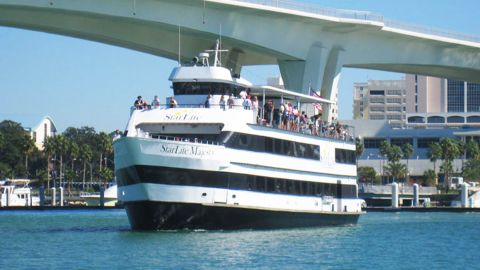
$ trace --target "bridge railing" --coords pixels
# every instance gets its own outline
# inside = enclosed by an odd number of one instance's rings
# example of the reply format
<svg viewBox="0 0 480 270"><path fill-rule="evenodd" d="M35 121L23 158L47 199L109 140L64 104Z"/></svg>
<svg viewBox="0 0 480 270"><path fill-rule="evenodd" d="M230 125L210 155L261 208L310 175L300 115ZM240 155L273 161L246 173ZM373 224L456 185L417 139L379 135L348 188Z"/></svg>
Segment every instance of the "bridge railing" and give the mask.
<svg viewBox="0 0 480 270"><path fill-rule="evenodd" d="M384 20L384 25L387 27L419 33L448 38L459 40L475 42L480 42L480 37L466 34L448 31L437 28L432 27L428 27L414 24L401 22L392 20Z"/></svg>
<svg viewBox="0 0 480 270"><path fill-rule="evenodd" d="M402 30L453 39L480 43L480 37L456 32L443 30L438 28L422 26L413 24L384 19L384 15L366 11L360 11L329 8L321 7L308 3L304 3L288 0L232 0L232 1L248 3L292 10L304 12L313 14L340 18L383 23L385 26Z"/></svg>
<svg viewBox="0 0 480 270"><path fill-rule="evenodd" d="M294 1L284 0L232 0L234 1L262 5L270 7L282 8L287 9L321 15L340 18L353 19L367 21L383 22L383 15L371 12L339 9L328 8L316 6L311 4L298 2Z"/></svg>

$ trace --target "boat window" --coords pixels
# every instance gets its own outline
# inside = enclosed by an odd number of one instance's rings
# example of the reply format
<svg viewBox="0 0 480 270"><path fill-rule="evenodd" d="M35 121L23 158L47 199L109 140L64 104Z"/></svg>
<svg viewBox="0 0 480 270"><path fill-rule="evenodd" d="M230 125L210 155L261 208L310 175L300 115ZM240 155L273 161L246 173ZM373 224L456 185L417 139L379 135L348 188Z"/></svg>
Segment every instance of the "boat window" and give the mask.
<svg viewBox="0 0 480 270"><path fill-rule="evenodd" d="M354 164L356 163L356 160L355 151L351 150L335 148L335 159L337 163Z"/></svg>
<svg viewBox="0 0 480 270"><path fill-rule="evenodd" d="M247 134L235 133L234 135L230 135L227 140L225 135L223 141L226 147L241 150L245 150L257 152L261 152L281 155L318 160L320 159L320 147L317 145L302 143L279 139Z"/></svg>
<svg viewBox="0 0 480 270"><path fill-rule="evenodd" d="M188 186L196 186L220 188L228 188L237 190L241 190L302 196L314 196L318 197L327 196L346 198L357 198L357 186L350 184L342 184L340 179L335 184L277 178L243 174L213 171L206 171L176 168L148 166L131 166L133 167L124 168L117 171L117 177L120 185L127 185L139 183L149 183Z"/></svg>
<svg viewBox="0 0 480 270"><path fill-rule="evenodd" d="M228 95L232 93L236 96L242 91L246 88L236 85L227 83L211 82L174 82L173 87L174 95L206 95L210 94L215 95Z"/></svg>

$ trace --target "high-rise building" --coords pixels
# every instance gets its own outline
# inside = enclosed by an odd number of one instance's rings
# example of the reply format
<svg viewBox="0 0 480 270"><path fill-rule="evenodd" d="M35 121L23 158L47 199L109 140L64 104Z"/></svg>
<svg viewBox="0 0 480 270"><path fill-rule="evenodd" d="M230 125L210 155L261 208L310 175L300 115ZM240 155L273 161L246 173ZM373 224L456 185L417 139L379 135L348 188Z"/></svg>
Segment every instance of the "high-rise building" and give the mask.
<svg viewBox="0 0 480 270"><path fill-rule="evenodd" d="M431 127L460 126L480 126L480 84L448 79L439 78L415 75L406 75L407 108L407 125L420 127L427 126Z"/></svg>
<svg viewBox="0 0 480 270"><path fill-rule="evenodd" d="M406 118L406 89L405 80L370 80L366 83L354 83L354 119L383 120L389 121L392 126L402 126Z"/></svg>

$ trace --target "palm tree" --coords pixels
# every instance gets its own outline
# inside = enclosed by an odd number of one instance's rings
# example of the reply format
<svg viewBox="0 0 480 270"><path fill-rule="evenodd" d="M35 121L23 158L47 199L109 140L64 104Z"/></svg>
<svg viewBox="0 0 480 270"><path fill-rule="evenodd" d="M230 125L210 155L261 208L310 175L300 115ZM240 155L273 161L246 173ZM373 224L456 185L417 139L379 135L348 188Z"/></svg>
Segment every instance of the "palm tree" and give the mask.
<svg viewBox="0 0 480 270"><path fill-rule="evenodd" d="M444 174L445 179L444 184L445 188L449 189L450 185L450 175L453 170L453 161L454 159L459 157L461 153L461 149L458 143L455 141L451 139L447 138L440 140L441 153L441 157L443 161L442 164L441 169Z"/></svg>
<svg viewBox="0 0 480 270"><path fill-rule="evenodd" d="M400 179L401 177L405 175L406 171L406 165L399 162L392 162L385 166L385 172L389 175L393 177L393 181L394 183L396 179Z"/></svg>
<svg viewBox="0 0 480 270"><path fill-rule="evenodd" d="M466 154L467 159L480 159L480 149L478 143L473 140L469 140L466 144L465 146Z"/></svg>
<svg viewBox="0 0 480 270"><path fill-rule="evenodd" d="M433 172L437 173L436 164L437 160L441 158L442 154L442 150L439 142L433 142L435 143L431 143L429 149L429 153L430 161L433 162L434 166ZM438 177L436 177L435 180L435 186L439 185L438 184Z"/></svg>
<svg viewBox="0 0 480 270"><path fill-rule="evenodd" d="M91 158L92 160L93 153L91 147L88 145L86 145L80 149L80 153L79 154L80 158L83 162L83 176L82 189L85 189L85 183L86 167L86 163L88 162L90 163Z"/></svg>
<svg viewBox="0 0 480 270"><path fill-rule="evenodd" d="M404 158L406 158L406 164L407 164L406 168L406 172L405 176L406 182L408 182L409 174L409 160L411 157L413 153L413 147L411 144L407 143L403 145L402 150Z"/></svg>
<svg viewBox="0 0 480 270"><path fill-rule="evenodd" d="M71 190L73 178L75 178L77 174L76 175L75 168L75 160L79 157L80 151L78 144L76 142L69 139L68 142L68 152L71 163L71 168L68 175L67 179L69 182L68 189L68 193L71 194Z"/></svg>
<svg viewBox="0 0 480 270"><path fill-rule="evenodd" d="M54 155L54 154L56 150L56 144L55 137L47 137L44 142L44 147L43 151L47 159L47 171L46 169L47 175L47 189L51 188L50 187L50 167L51 169L50 163L52 155Z"/></svg>
<svg viewBox="0 0 480 270"><path fill-rule="evenodd" d="M69 142L66 137L62 135L59 135L55 137L55 138L57 142L57 150L60 157L60 164L59 173L60 181L60 185L62 185L63 176L64 172L63 167L63 158L66 153L67 153L69 145Z"/></svg>
<svg viewBox="0 0 480 270"><path fill-rule="evenodd" d="M110 136L104 132L100 132L97 138L100 148L100 155L99 170L103 169L102 168L102 163L103 159L113 152L112 140ZM107 167L107 159L105 159L105 167Z"/></svg>
<svg viewBox="0 0 480 270"><path fill-rule="evenodd" d="M28 169L28 157L32 154L35 149L35 145L32 139L29 135L25 134L24 138L22 142L22 148L23 152L25 155L25 163L26 175L28 179L29 170Z"/></svg>
<svg viewBox="0 0 480 270"><path fill-rule="evenodd" d="M356 138L355 142L356 144L356 148L355 152L356 156L356 163L358 169L358 159L362 154L364 150L364 146L360 139L361 138Z"/></svg>

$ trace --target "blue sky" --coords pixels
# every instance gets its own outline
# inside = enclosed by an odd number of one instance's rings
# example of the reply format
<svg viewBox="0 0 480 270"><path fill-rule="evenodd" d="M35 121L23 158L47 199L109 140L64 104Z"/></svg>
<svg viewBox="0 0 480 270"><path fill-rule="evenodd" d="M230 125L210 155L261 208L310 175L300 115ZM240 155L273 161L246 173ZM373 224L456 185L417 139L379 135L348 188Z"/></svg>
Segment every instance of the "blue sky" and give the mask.
<svg viewBox="0 0 480 270"><path fill-rule="evenodd" d="M177 64L173 61L109 45L72 38L13 28L0 27L0 121L6 119L21 120L38 116L51 115L61 132L68 127L93 126L99 131L110 131L124 128L129 116L129 107L138 94L152 100L154 95L167 96L171 94L170 84L168 77L172 68ZM382 0L304 0L303 2L313 3L325 7L371 11L382 14L389 19L463 33L480 36L480 17L478 11L480 4L477 0L404 0L400 1ZM400 79L403 74L354 69L343 69L339 89L339 110L341 119L350 119L352 115L352 95L353 83L370 79ZM263 84L267 77L280 75L277 67L245 67L241 74L254 83Z"/></svg>

